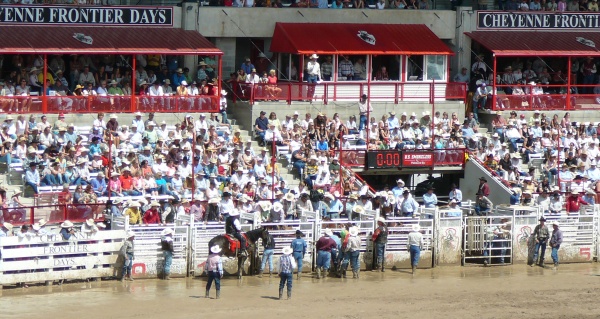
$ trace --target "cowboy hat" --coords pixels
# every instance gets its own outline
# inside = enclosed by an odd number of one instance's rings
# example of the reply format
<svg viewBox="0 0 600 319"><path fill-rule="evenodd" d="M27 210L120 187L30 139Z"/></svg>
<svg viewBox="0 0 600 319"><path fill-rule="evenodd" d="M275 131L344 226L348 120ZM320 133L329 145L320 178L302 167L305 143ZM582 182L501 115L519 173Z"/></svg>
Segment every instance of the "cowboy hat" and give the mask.
<svg viewBox="0 0 600 319"><path fill-rule="evenodd" d="M418 224L414 224L413 226L412 224L412 231L419 232L421 228L422 227Z"/></svg>
<svg viewBox="0 0 600 319"><path fill-rule="evenodd" d="M11 231L12 230L14 226L11 223L5 222L3 223L3 227L7 229L9 231Z"/></svg>
<svg viewBox="0 0 600 319"><path fill-rule="evenodd" d="M557 221L554 221L553 220L552 225L556 225L558 228L560 225L561 224Z"/></svg>
<svg viewBox="0 0 600 319"><path fill-rule="evenodd" d="M297 229L299 230L296 230L295 235L300 236L302 236L303 238L304 234L301 230Z"/></svg>
<svg viewBox="0 0 600 319"><path fill-rule="evenodd" d="M316 54L313 54L309 57L312 59L317 59L320 57Z"/></svg>
<svg viewBox="0 0 600 319"><path fill-rule="evenodd" d="M210 247L210 252L216 254L220 253L222 249L217 245L213 245L215 246Z"/></svg>
<svg viewBox="0 0 600 319"><path fill-rule="evenodd" d="M546 221L545 217L541 216L543 217L539 217L541 218L537 221L541 221L545 222Z"/></svg>
<svg viewBox="0 0 600 319"><path fill-rule="evenodd" d="M386 223L386 221L384 217L378 217L377 220L377 222Z"/></svg>
<svg viewBox="0 0 600 319"><path fill-rule="evenodd" d="M128 236L125 238L130 238L135 237L135 232L131 231L128 231L126 236Z"/></svg>
<svg viewBox="0 0 600 319"><path fill-rule="evenodd" d="M74 226L74 225L71 221L67 220L66 220L62 223L61 223L60 227L63 228L70 228Z"/></svg>
<svg viewBox="0 0 600 319"><path fill-rule="evenodd" d="M163 230L162 233L163 236L172 235L174 233L173 229L169 228L167 228Z"/></svg>
<svg viewBox="0 0 600 319"><path fill-rule="evenodd" d="M293 251L291 247L287 246L287 247L282 248L282 254L285 255L290 255Z"/></svg>
<svg viewBox="0 0 600 319"><path fill-rule="evenodd" d="M89 219L87 219L85 223L89 226L93 226L95 224L93 219L91 218Z"/></svg>
<svg viewBox="0 0 600 319"><path fill-rule="evenodd" d="M215 204L219 203L221 199L218 197L212 197L214 198L210 198L208 202L208 204Z"/></svg>
<svg viewBox="0 0 600 319"><path fill-rule="evenodd" d="M207 66L207 65L204 61L200 61L198 65L199 66Z"/></svg>
<svg viewBox="0 0 600 319"><path fill-rule="evenodd" d="M273 204L273 211L276 212L281 212L283 209L283 205L279 202L277 202Z"/></svg>
<svg viewBox="0 0 600 319"><path fill-rule="evenodd" d="M159 203L155 201L154 201L149 205L152 207L160 207L160 203Z"/></svg>
<svg viewBox="0 0 600 319"><path fill-rule="evenodd" d="M356 213L361 214L365 211L364 210L363 206L355 205L352 209L353 212Z"/></svg>
<svg viewBox="0 0 600 319"><path fill-rule="evenodd" d="M261 201L259 204L262 210L265 211L270 211L273 207L271 203L272 202L266 201Z"/></svg>
<svg viewBox="0 0 600 319"><path fill-rule="evenodd" d="M239 210L237 209L233 209L229 214L229 216L239 216L240 214Z"/></svg>
<svg viewBox="0 0 600 319"><path fill-rule="evenodd" d="M324 231L324 233L325 235L330 237L333 236L333 233L331 229L327 228Z"/></svg>
<svg viewBox="0 0 600 319"><path fill-rule="evenodd" d="M349 228L349 231L348 231L351 236L357 236L359 232L359 231L358 227L354 226L353 226Z"/></svg>
<svg viewBox="0 0 600 319"><path fill-rule="evenodd" d="M128 207L139 207L141 206L139 202L135 201L137 202L130 202L128 205Z"/></svg>

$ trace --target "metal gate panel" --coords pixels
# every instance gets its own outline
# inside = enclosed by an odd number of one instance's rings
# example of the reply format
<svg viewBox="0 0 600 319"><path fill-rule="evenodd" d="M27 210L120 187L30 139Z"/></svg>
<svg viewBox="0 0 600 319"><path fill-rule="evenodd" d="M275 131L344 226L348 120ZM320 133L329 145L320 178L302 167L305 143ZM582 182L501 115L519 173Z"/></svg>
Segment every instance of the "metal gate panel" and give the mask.
<svg viewBox="0 0 600 319"><path fill-rule="evenodd" d="M462 210L459 212L452 211L452 212L441 210L436 215L435 223L434 242L434 250L435 266L439 265L460 264L461 260L462 234L462 221L463 223Z"/></svg>
<svg viewBox="0 0 600 319"><path fill-rule="evenodd" d="M579 215L579 214L567 216L547 216L547 224L551 235L552 233L552 222L558 221L563 234L563 242L559 250L559 260L561 263L578 262L585 262L592 261L594 249L597 241L595 227L598 222L597 214L590 215ZM551 249L550 245L547 245L547 255L546 259L548 259Z"/></svg>
<svg viewBox="0 0 600 319"><path fill-rule="evenodd" d="M412 230L413 225L420 225L420 231L423 235L423 240L424 244L421 251L420 260L419 265L429 267L433 266L433 250L434 226L434 219L403 217L391 217L386 220L388 227L388 243L386 247L385 261L386 265L392 265L396 267L401 267L410 268L410 255L407 249L408 239L408 235ZM422 211L421 218L429 214L428 210Z"/></svg>
<svg viewBox="0 0 600 319"><path fill-rule="evenodd" d="M149 225L131 227L128 229L135 233L134 250L134 262L132 266L132 276L138 278L155 278L162 274L164 260L160 242L162 233L165 228L172 228L174 231L173 237L174 251L171 267L171 276L187 276L188 254L187 250L189 241L189 225L183 225L171 224L169 225L163 225L159 226Z"/></svg>
<svg viewBox="0 0 600 319"><path fill-rule="evenodd" d="M489 264L499 264L512 263L513 216L499 216L468 216L464 218L463 234L463 264L482 264L486 262Z"/></svg>
<svg viewBox="0 0 600 319"><path fill-rule="evenodd" d="M290 220L286 220L279 223L262 223L261 226L267 228L270 234L274 237L275 243L275 249L273 258L274 270L277 268L279 257L282 255L281 250L285 247L290 247L291 243L296 237L296 230L301 230L304 234L303 238L307 244L306 253L303 260L303 270L310 270L313 257L315 229L315 222L303 222ZM259 243L258 248L258 256L262 256L264 249L262 243Z"/></svg>

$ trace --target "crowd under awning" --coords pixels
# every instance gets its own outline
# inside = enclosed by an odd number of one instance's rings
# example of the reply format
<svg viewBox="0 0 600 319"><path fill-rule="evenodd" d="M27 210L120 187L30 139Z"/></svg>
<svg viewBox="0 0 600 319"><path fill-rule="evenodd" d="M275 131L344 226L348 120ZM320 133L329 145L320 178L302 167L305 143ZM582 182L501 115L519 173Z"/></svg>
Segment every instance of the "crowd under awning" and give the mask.
<svg viewBox="0 0 600 319"><path fill-rule="evenodd" d="M298 54L327 54L358 55L362 54L377 55L452 55L453 51L425 25L421 24L368 24L346 23L276 23L270 49L270 52Z"/></svg>
<svg viewBox="0 0 600 319"><path fill-rule="evenodd" d="M600 46L600 33L596 32L566 32L544 31L505 31L501 32L487 31L474 31L465 33L467 36L487 49L497 56L600 56L600 52L597 46Z"/></svg>
<svg viewBox="0 0 600 319"><path fill-rule="evenodd" d="M217 48L197 31L174 28L158 28L104 27L56 27L26 26L0 26L0 54L141 54L194 55L223 55L222 51ZM76 34L80 34L80 39L76 39Z"/></svg>

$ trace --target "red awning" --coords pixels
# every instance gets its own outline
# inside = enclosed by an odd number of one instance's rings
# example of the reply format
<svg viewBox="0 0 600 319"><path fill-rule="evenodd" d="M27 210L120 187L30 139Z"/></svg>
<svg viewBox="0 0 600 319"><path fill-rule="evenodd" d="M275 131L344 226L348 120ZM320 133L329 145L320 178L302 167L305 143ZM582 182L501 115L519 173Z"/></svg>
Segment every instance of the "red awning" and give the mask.
<svg viewBox="0 0 600 319"><path fill-rule="evenodd" d="M425 25L399 24L308 23L276 23L270 49L271 52L302 54L366 54L389 55L450 55L454 53Z"/></svg>
<svg viewBox="0 0 600 319"><path fill-rule="evenodd" d="M597 46L600 46L600 33L594 32L575 32L535 31L474 31L466 34L474 41L480 44L498 56L575 56L600 55ZM583 44L586 40L593 42L588 45Z"/></svg>
<svg viewBox="0 0 600 319"><path fill-rule="evenodd" d="M220 55L224 54L209 41L197 32L174 28L149 28L113 27L60 27L10 26L0 26L0 54L12 54L16 53L27 54L52 54L56 53L65 54L71 53L86 54L154 54L158 53L165 54L190 55ZM74 33L81 33L92 38L92 44L87 44L74 38Z"/></svg>

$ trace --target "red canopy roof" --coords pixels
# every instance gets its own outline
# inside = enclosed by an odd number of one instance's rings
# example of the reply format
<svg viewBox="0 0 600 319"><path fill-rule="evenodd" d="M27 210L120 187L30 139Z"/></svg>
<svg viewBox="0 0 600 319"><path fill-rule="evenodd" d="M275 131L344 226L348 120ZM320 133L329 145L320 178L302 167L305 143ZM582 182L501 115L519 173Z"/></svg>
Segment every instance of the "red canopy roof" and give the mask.
<svg viewBox="0 0 600 319"><path fill-rule="evenodd" d="M188 54L201 55L220 55L224 54L209 41L197 32L174 28L148 28L116 27L72 27L0 26L0 54L20 53L25 54L52 54L56 53L65 54L71 53L86 54L113 54L117 53L124 54L171 54L184 55ZM87 44L73 38L75 33L81 33L92 38L92 44Z"/></svg>
<svg viewBox="0 0 600 319"><path fill-rule="evenodd" d="M580 43L590 39L596 45L600 46L600 33L594 32L568 32L546 31L476 31L465 34L498 56L583 56L592 55L599 56L599 48Z"/></svg>
<svg viewBox="0 0 600 319"><path fill-rule="evenodd" d="M303 54L359 54L400 55L409 54L418 55L450 55L454 53L425 25L399 24L308 23L276 23L270 50L272 52Z"/></svg>

